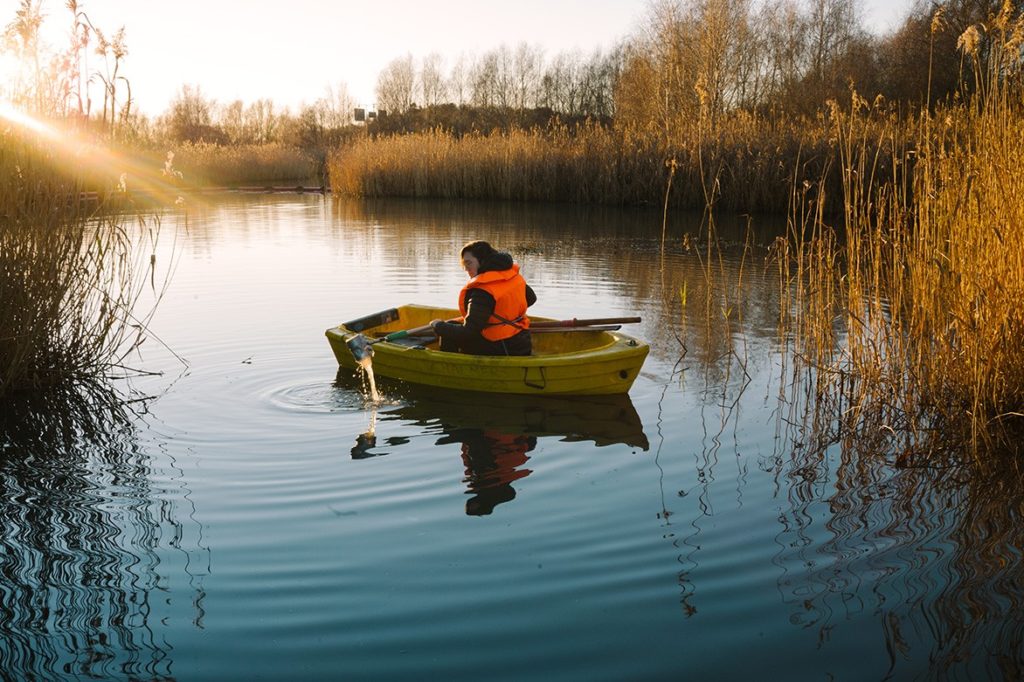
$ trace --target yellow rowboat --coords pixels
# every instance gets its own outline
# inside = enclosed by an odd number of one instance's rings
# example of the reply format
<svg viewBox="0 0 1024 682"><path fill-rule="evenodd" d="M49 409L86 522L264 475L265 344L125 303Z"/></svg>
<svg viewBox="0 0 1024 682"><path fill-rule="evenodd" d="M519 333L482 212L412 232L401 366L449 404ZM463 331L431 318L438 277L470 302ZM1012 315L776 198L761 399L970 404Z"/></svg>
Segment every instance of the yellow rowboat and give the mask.
<svg viewBox="0 0 1024 682"><path fill-rule="evenodd" d="M372 365L375 375L427 386L492 393L547 395L603 395L628 393L650 349L646 343L614 330L580 327L552 330L533 334L533 354L529 356L480 356L438 351L436 339L411 337L394 340L376 340L395 332L426 325L433 319L451 319L459 314L457 310L416 305L405 305L332 327L325 332L337 360L342 367L355 370L358 365L347 342L360 333L370 338L374 351ZM531 316L531 320L542 321L548 319Z"/></svg>

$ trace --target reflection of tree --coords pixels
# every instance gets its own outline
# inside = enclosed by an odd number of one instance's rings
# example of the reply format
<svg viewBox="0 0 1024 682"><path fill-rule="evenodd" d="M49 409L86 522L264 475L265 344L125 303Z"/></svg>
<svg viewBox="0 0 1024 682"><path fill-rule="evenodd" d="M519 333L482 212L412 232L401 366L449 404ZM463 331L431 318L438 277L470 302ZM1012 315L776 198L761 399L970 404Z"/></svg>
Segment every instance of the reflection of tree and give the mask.
<svg viewBox="0 0 1024 682"><path fill-rule="evenodd" d="M138 450L131 420L116 397L97 387L51 394L28 405L5 405L0 427L0 576L0 614L5 634L0 640L0 670L16 679L52 679L74 677L149 679L171 678L170 646L154 627L160 625L153 594L166 587L166 579L158 574L160 541L164 531L172 534L171 547L176 547L183 531L168 503L158 503L159 491L152 489L150 459ZM201 624L203 588L196 587L196 623Z"/></svg>

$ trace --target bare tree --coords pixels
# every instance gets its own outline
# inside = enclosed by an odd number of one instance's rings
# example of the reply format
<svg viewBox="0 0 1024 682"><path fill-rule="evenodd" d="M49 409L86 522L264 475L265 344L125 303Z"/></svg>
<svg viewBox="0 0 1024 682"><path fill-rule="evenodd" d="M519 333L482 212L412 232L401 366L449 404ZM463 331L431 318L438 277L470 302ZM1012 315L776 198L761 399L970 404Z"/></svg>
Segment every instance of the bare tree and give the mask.
<svg viewBox="0 0 1024 682"><path fill-rule="evenodd" d="M625 50L624 46L619 46L606 53L599 49L595 50L590 59L583 64L581 75L581 99L580 107L583 114L600 117L610 117L614 112L614 96L616 85L623 69Z"/></svg>
<svg viewBox="0 0 1024 682"><path fill-rule="evenodd" d="M199 141L216 142L223 134L213 129L212 122L212 114L216 106L215 101L204 96L199 86L183 85L170 104L166 120L168 131L173 140L195 142Z"/></svg>
<svg viewBox="0 0 1024 682"><path fill-rule="evenodd" d="M617 121L620 125L631 127L645 127L653 125L660 125L663 117L661 98L658 94L662 77L658 71L658 64L649 54L633 45L625 48L622 72L615 85L614 96Z"/></svg>
<svg viewBox="0 0 1024 682"><path fill-rule="evenodd" d="M275 107L271 99L259 99L250 104L245 110L244 117L247 139L251 142L258 144L265 144L276 140L280 132L281 122L281 115L275 111Z"/></svg>
<svg viewBox="0 0 1024 682"><path fill-rule="evenodd" d="M443 60L440 54L432 53L422 60L419 78L419 90L422 96L421 103L428 107L445 103L447 96L447 84L442 70Z"/></svg>
<svg viewBox="0 0 1024 682"><path fill-rule="evenodd" d="M390 113L402 113L410 109L414 101L415 73L412 56L409 54L404 57L397 58L390 62L378 76L376 89L377 103L378 110Z"/></svg>
<svg viewBox="0 0 1024 682"><path fill-rule="evenodd" d="M470 76L473 70L471 58L462 53L456 62L453 66L447 81L447 91L454 103L461 106L469 102L472 90Z"/></svg>
<svg viewBox="0 0 1024 682"><path fill-rule="evenodd" d="M541 93L540 100L542 105L568 115L577 115L581 113L582 95L581 81L582 65L582 57L578 51L559 53L548 66L541 80Z"/></svg>
<svg viewBox="0 0 1024 682"><path fill-rule="evenodd" d="M244 115L244 103L240 100L234 100L220 109L219 116L219 125L230 143L235 144L241 144L249 142L246 129Z"/></svg>
<svg viewBox="0 0 1024 682"><path fill-rule="evenodd" d="M533 47L524 42L516 47L512 60L511 87L510 103L514 108L522 110L536 106L542 69L543 55L541 48Z"/></svg>
<svg viewBox="0 0 1024 682"><path fill-rule="evenodd" d="M339 81L336 85L326 87L325 95L317 101L316 105L323 125L328 129L340 129L352 123L356 103L354 98L350 95L347 84Z"/></svg>
<svg viewBox="0 0 1024 682"><path fill-rule="evenodd" d="M500 68L498 51L487 52L479 61L474 64L470 75L471 91L470 102L476 107L487 107L498 106L499 72Z"/></svg>
<svg viewBox="0 0 1024 682"><path fill-rule="evenodd" d="M765 51L764 76L765 101L778 102L790 100L798 96L806 60L807 44L804 38L807 34L806 19L801 13L796 0L777 0L764 5L759 16L759 24L763 30Z"/></svg>
<svg viewBox="0 0 1024 682"><path fill-rule="evenodd" d="M805 92L813 103L823 102L828 96L833 95L836 86L843 88L845 84L836 83L838 74L833 70L838 61L849 49L851 44L859 31L859 13L857 0L811 0L807 17L808 35L809 40L807 74L805 85Z"/></svg>
<svg viewBox="0 0 1024 682"><path fill-rule="evenodd" d="M513 104L514 58L512 51L506 44L502 44L495 52L495 60L496 68L494 86L495 104L502 108L511 108Z"/></svg>

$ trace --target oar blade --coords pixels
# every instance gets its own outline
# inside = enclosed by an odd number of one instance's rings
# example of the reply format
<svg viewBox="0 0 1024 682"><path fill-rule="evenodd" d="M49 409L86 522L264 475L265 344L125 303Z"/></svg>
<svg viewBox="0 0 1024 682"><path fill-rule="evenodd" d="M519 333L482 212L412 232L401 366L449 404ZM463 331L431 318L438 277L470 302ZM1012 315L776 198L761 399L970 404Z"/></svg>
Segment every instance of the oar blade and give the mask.
<svg viewBox="0 0 1024 682"><path fill-rule="evenodd" d="M364 360L373 356L373 349L366 337L362 334L356 334L347 340L346 344L358 364Z"/></svg>

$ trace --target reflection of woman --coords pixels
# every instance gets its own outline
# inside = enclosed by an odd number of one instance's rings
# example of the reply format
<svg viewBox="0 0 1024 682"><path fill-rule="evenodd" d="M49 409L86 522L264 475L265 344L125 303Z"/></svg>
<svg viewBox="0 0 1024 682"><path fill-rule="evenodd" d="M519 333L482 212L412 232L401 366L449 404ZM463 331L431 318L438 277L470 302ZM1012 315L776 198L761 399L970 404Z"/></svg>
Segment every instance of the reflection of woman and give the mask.
<svg viewBox="0 0 1024 682"><path fill-rule="evenodd" d="M531 469L521 468L529 459L527 453L535 448L537 440L535 436L509 434L491 430L469 429L457 429L450 433L451 440L462 441L462 456L465 467L464 481L467 485L467 492L475 495L466 502L466 515L490 515L496 505L515 499L516 493L511 484L515 481L530 475Z"/></svg>
<svg viewBox="0 0 1024 682"><path fill-rule="evenodd" d="M463 317L462 324L434 320L430 323L440 340L440 350L478 355L530 355L532 349L527 308L536 301L536 295L519 273L519 267L509 254L497 251L486 241L474 241L465 245L460 253L462 264L470 279L460 293L458 304Z"/></svg>

